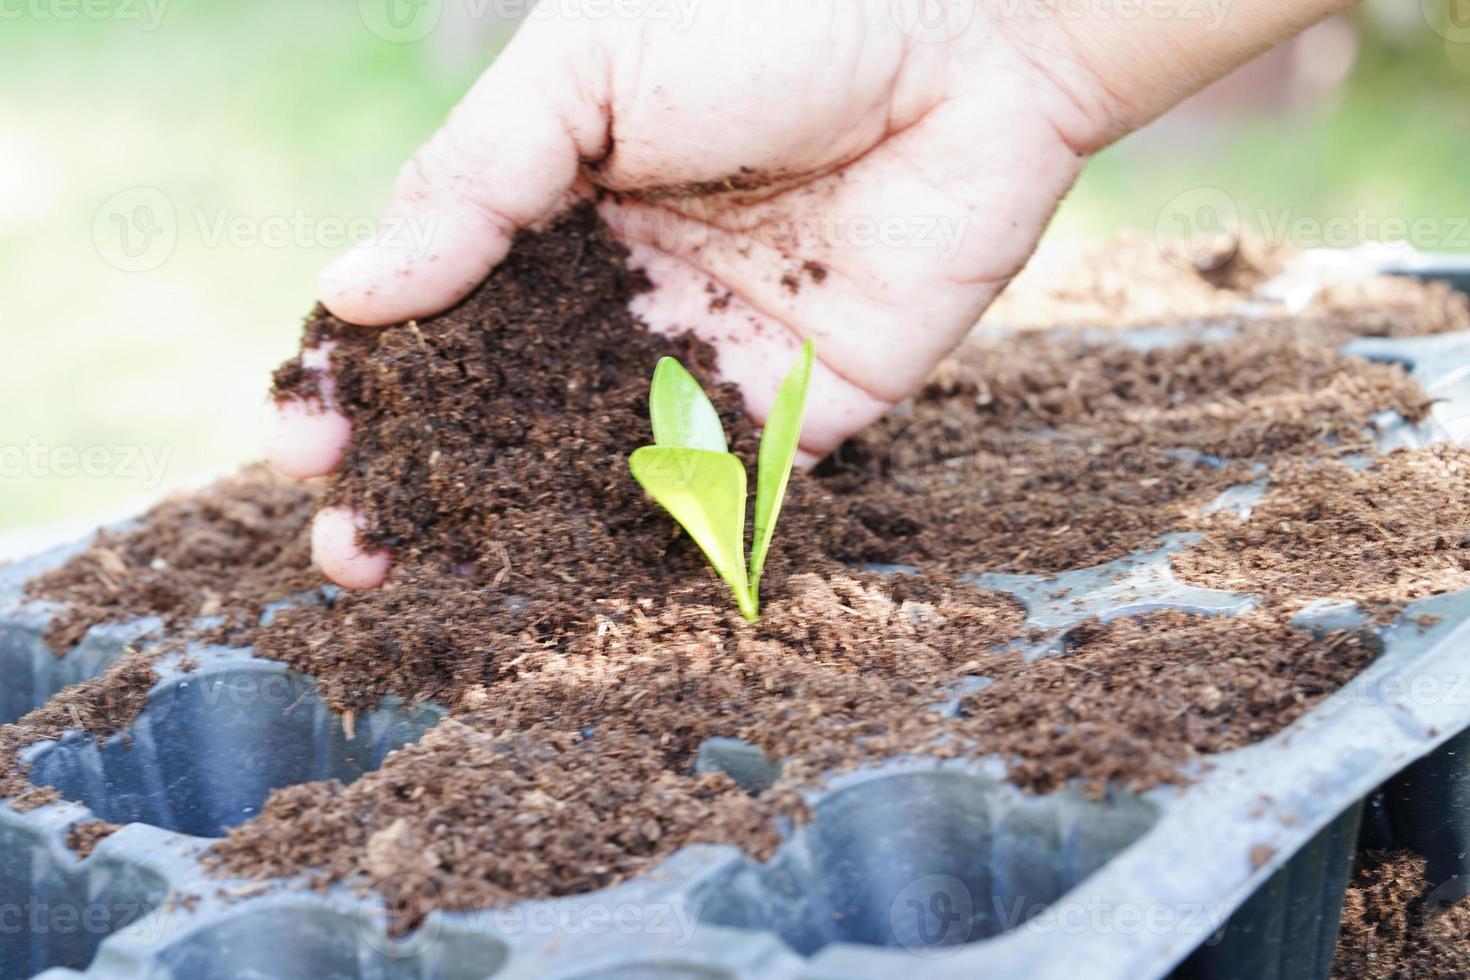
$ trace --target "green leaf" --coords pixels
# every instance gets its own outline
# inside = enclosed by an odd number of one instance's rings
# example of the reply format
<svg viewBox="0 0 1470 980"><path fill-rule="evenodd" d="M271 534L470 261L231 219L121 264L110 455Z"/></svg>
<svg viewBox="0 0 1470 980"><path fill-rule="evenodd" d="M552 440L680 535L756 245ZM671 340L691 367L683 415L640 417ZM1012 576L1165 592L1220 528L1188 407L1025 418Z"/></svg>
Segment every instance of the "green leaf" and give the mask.
<svg viewBox="0 0 1470 980"><path fill-rule="evenodd" d="M762 435L759 450L755 522L750 571L750 591L758 596L759 584L798 448L814 360L814 345L808 339L778 390Z"/></svg>
<svg viewBox="0 0 1470 980"><path fill-rule="evenodd" d="M687 448L656 446L637 449L629 459L630 470L641 486L685 528L732 591L743 617L753 622L758 616L758 601L749 588L744 557L744 528L748 481L743 463L732 454Z"/></svg>
<svg viewBox="0 0 1470 980"><path fill-rule="evenodd" d="M650 393L650 414L655 444L660 447L689 448L721 453L729 450L719 415L696 379L673 357L664 357L658 362L653 377Z"/></svg>

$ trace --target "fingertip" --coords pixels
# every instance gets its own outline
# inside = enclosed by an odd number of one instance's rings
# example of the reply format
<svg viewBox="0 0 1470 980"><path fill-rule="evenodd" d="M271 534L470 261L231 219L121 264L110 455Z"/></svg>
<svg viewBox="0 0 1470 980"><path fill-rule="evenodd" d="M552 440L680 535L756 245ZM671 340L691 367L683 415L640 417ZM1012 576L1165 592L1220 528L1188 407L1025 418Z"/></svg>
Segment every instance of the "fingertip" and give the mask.
<svg viewBox="0 0 1470 980"><path fill-rule="evenodd" d="M814 452L800 446L795 455L795 467L804 471L812 469L824 458L825 454Z"/></svg>
<svg viewBox="0 0 1470 980"><path fill-rule="evenodd" d="M313 558L324 575L343 588L354 589L368 589L380 586L386 577L390 562L389 553L385 550L366 552L361 549L358 539L359 523L357 515L349 509L341 507L329 507L320 511L315 517L312 528L312 546Z"/></svg>
<svg viewBox="0 0 1470 980"><path fill-rule="evenodd" d="M320 300L329 312L346 322L366 326L383 326L397 322L396 309L389 298L381 297L383 279L399 275L392 257L383 255L380 246L364 242L328 264L318 276L318 293Z"/></svg>
<svg viewBox="0 0 1470 980"><path fill-rule="evenodd" d="M339 412L316 403L297 398L268 404L261 420L260 440L263 456L269 465L282 474L295 478L306 478L328 474L337 468L350 442L351 428L349 420Z"/></svg>
<svg viewBox="0 0 1470 980"><path fill-rule="evenodd" d="M364 326L385 326L437 313L453 305L473 290L509 252L510 229L487 217L458 210L433 212L386 222L377 237L360 244L328 264L318 276L319 299L330 312L344 321Z"/></svg>

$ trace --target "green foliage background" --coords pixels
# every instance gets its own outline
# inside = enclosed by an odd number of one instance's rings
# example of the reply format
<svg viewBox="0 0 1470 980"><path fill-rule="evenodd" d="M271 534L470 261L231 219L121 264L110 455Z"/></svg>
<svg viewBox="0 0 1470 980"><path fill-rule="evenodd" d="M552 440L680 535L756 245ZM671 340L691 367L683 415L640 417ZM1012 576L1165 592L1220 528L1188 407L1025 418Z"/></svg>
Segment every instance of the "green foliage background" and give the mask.
<svg viewBox="0 0 1470 980"><path fill-rule="evenodd" d="M268 371L293 349L301 317L313 302L313 274L337 249L312 238L279 244L210 241L210 222L371 217L405 157L433 128L501 43L505 31L451 51L439 42L391 43L366 30L357 0L152 1L162 14L150 30L145 0L97 0L110 15L78 15L81 0L4 0L0 10L0 320L6 347L0 368L0 530L91 514L153 489L135 474L63 475L52 464L17 463L24 447L103 447L118 464L131 446L167 455L166 487L250 459ZM1432 218L1444 228L1470 212L1470 42L1447 41L1418 10L1408 18L1382 4L1354 14L1367 26L1363 54L1346 88L1320 105L1287 112L1251 112L1139 134L1099 156L1060 211L1053 236L1103 239L1126 227L1152 229L1169 202L1194 187L1226 189L1247 225L1290 217ZM108 264L93 241L93 220L110 196L141 185L164 192L178 213L177 243L166 263L146 272L123 272ZM1421 0L1391 0L1399 9Z"/></svg>

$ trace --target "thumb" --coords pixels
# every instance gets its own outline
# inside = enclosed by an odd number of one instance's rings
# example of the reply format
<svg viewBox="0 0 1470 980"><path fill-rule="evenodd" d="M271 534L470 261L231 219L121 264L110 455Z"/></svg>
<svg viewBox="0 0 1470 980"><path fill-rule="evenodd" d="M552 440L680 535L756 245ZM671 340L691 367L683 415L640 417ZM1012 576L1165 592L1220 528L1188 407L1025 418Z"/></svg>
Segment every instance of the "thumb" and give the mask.
<svg viewBox="0 0 1470 980"><path fill-rule="evenodd" d="M569 34L549 32L544 24L527 24L439 129L402 169L374 236L330 264L319 276L320 299L330 311L346 321L366 325L385 325L441 311L464 297L507 255L514 232L550 216L561 204L576 179L581 161L602 153L608 130L599 90L581 77L577 66L595 62L567 43Z"/></svg>

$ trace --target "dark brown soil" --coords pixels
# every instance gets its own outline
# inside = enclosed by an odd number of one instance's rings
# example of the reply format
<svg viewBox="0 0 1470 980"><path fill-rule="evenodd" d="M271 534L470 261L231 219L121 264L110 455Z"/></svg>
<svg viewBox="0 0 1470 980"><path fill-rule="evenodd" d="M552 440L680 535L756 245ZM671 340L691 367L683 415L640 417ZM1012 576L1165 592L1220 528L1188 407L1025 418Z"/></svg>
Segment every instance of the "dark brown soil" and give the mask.
<svg viewBox="0 0 1470 980"><path fill-rule="evenodd" d="M648 441L647 382L658 356L676 354L706 382L739 454L752 461L757 437L732 389L709 384L714 358L703 345L648 335L626 310L643 283L586 207L546 232L521 236L511 257L456 310L384 331L345 326L318 309L307 324L306 346L334 341L335 401L354 423L353 447L322 497L363 510L365 543L391 547L395 561L386 587L280 613L266 629L254 626L265 602L317 584L303 564L312 494L251 476L203 497L173 503L38 585L33 594L85 604L52 638L71 640L90 622L159 611L181 627L206 608L227 617L220 639L246 643L319 679L324 696L340 709L364 709L389 692L450 707L450 720L349 787L316 783L284 790L215 849L230 872L267 878L312 868L320 881L376 880L408 926L432 906L480 907L505 898L569 894L605 886L645 870L687 843L718 840L764 857L777 845L775 817L802 817L797 789L819 773L902 752L1005 754L1020 785L1042 792L1071 781L1141 788L1178 779L1189 762L1275 733L1360 670L1372 654L1355 636L1310 637L1285 625L1297 598L1285 580L1258 612L1231 622L1170 613L1074 631L1069 656L1030 663L996 651L1019 636L1024 613L1013 600L960 583L955 574L979 569L1048 572L1101 563L1184 529L1210 532L1192 575L1211 584L1237 573L1216 556L1239 529L1203 511L1219 491L1267 472L1295 476L1368 444L1367 421L1383 409L1418 416L1424 395L1399 369L1341 357L1336 347L1370 321L1386 332L1424 332L1452 322L1415 307L1246 324L1238 342L1138 351L1053 332L1006 338L978 335L896 416L855 439L814 474L795 476L763 587L762 620L745 624L695 548L627 475L626 454ZM1374 603L1470 583L1428 552L1428 526L1462 492L1421 454L1420 514L1403 514L1401 552L1362 547L1368 522L1339 521L1300 558L1330 566L1341 547L1374 564ZM713 735L744 738L785 761L782 781L757 797L691 767L697 746ZM1234 307L1267 272L1246 251L1174 286L1201 315ZM321 395L320 379L295 360L276 375L278 395ZM965 698L960 719L933 710L963 678L984 676L994 684ZM922 563L924 576L887 578L859 570L862 562ZM1394 587L1399 562L1419 570ZM802 288L823 286L809 269Z"/></svg>
<svg viewBox="0 0 1470 980"><path fill-rule="evenodd" d="M1432 883L1425 881L1426 860L1407 851L1362 854L1344 901L1341 929L1332 972L1333 980L1461 980L1470 975L1470 898L1442 907L1429 901Z"/></svg>

